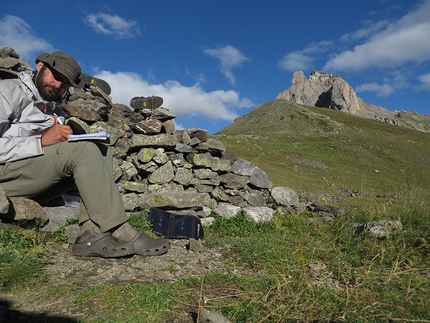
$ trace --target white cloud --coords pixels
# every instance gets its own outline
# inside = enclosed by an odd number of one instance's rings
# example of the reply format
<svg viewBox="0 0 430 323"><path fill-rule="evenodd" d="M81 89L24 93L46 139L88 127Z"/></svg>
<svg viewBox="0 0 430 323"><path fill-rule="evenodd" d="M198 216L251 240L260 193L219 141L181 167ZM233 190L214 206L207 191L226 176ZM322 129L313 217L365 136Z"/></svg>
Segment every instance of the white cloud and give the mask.
<svg viewBox="0 0 430 323"><path fill-rule="evenodd" d="M356 87L355 90L357 93L367 91L371 92L375 92L378 97L386 97L390 95L394 92L394 88L391 86L387 84L381 85L376 84L378 83L366 83L368 84L363 84Z"/></svg>
<svg viewBox="0 0 430 323"><path fill-rule="evenodd" d="M43 39L37 36L29 24L20 18L12 15L5 15L0 21L0 48L7 47L12 47L21 59L31 64L36 53L45 52L49 52L53 50L53 46Z"/></svg>
<svg viewBox="0 0 430 323"><path fill-rule="evenodd" d="M310 56L306 55L301 52L294 52L286 55L282 60L278 62L278 66L283 69L289 71L306 70L310 68L314 60L314 58Z"/></svg>
<svg viewBox="0 0 430 323"><path fill-rule="evenodd" d="M422 89L430 90L430 73L426 74L425 74L418 77L418 79L421 83L421 85L417 88Z"/></svg>
<svg viewBox="0 0 430 323"><path fill-rule="evenodd" d="M211 56L220 60L221 64L221 71L232 84L236 83L235 82L235 78L231 70L231 69L235 67L242 66L243 62L251 60L245 56L237 49L231 45L227 45L227 46L219 48L209 49L204 49L203 52Z"/></svg>
<svg viewBox="0 0 430 323"><path fill-rule="evenodd" d="M206 83L207 79L205 75L202 73L198 73L197 76L195 76L196 81L199 83Z"/></svg>
<svg viewBox="0 0 430 323"><path fill-rule="evenodd" d="M421 63L430 60L430 44L429 40L430 30L430 0L426 0L419 7L407 14L395 23L391 23L384 29L374 34L365 42L354 47L353 50L348 50L336 55L327 62L323 68L326 70L353 70L357 71L372 67L394 68L402 66L409 63Z"/></svg>
<svg viewBox="0 0 430 323"><path fill-rule="evenodd" d="M365 22L367 23L366 27L361 28L357 31L345 34L340 38L343 41L349 42L352 41L357 41L357 40L366 38L382 30L388 26L389 25L389 21L385 20L383 21L377 22L373 24L369 21L370 22Z"/></svg>
<svg viewBox="0 0 430 323"><path fill-rule="evenodd" d="M96 14L89 14L84 18L84 22L94 30L95 32L110 36L113 36L117 38L134 38L134 35L140 33L138 26L136 22L131 20L128 21L125 19L116 15L111 15L103 13Z"/></svg>
<svg viewBox="0 0 430 323"><path fill-rule="evenodd" d="M187 129L180 123L176 123L178 122L175 120L174 120L173 121L175 125L175 130L183 130Z"/></svg>
<svg viewBox="0 0 430 323"><path fill-rule="evenodd" d="M232 90L226 91L221 90L205 92L198 83L188 87L182 85L176 81L167 81L162 84L150 84L139 75L135 73L121 72L113 73L109 71L102 71L94 75L105 80L110 84L112 91L111 95L114 103L121 103L130 106L130 100L136 96L161 96L164 102L163 106L175 113L178 117L182 116L197 115L213 120L223 120L232 121L239 116L234 110L241 108L251 108L256 105L250 100L245 98L240 98L240 94Z"/></svg>
<svg viewBox="0 0 430 323"><path fill-rule="evenodd" d="M304 49L300 51L291 52L285 56L282 60L278 61L278 66L282 69L288 71L306 70L311 69L315 59L313 55L321 53L327 51L328 48L332 46L333 42L331 41L320 41L311 43Z"/></svg>
<svg viewBox="0 0 430 323"><path fill-rule="evenodd" d="M307 45L307 47L300 52L307 55L313 54L317 54L325 52L331 47L333 46L333 41L322 40L324 41L314 42L313 42Z"/></svg>

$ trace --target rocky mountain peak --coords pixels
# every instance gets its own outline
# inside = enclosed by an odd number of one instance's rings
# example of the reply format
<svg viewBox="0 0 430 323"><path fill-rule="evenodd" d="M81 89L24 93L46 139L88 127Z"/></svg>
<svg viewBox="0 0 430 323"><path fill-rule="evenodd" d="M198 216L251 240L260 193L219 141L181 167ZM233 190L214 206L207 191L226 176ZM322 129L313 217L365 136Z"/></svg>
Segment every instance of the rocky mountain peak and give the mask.
<svg viewBox="0 0 430 323"><path fill-rule="evenodd" d="M361 115L368 110L374 110L357 97L356 93L350 85L338 75L314 70L307 80L302 70L294 72L292 80L292 85L288 90L284 91L277 96L277 99L283 99L310 106L320 107L333 109L357 115Z"/></svg>
<svg viewBox="0 0 430 323"><path fill-rule="evenodd" d="M369 104L358 97L353 89L341 76L320 71L313 70L308 80L305 76L303 71L299 70L294 73L292 79L290 88L280 93L276 98L291 101L308 106L312 106L337 110L362 117L373 119L394 125L401 126L427 132L430 132L430 115L421 116L415 112L397 111L390 111L382 107Z"/></svg>

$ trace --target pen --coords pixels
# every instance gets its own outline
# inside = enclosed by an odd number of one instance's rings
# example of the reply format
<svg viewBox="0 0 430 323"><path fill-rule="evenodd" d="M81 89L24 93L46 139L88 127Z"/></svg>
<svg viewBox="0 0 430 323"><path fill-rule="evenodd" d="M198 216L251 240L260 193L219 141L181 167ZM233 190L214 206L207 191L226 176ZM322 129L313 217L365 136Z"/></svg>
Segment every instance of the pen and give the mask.
<svg viewBox="0 0 430 323"><path fill-rule="evenodd" d="M54 115L57 121L60 125L63 125L64 124L58 115L54 113Z"/></svg>

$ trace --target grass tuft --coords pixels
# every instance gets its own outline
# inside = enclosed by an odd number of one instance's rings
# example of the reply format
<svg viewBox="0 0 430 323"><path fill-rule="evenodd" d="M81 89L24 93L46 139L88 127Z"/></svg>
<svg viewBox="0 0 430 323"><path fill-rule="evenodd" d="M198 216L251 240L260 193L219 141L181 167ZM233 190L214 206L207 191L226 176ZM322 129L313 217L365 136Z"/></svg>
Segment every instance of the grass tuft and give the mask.
<svg viewBox="0 0 430 323"><path fill-rule="evenodd" d="M0 291L20 290L26 287L33 286L37 286L45 280L45 276L40 258L43 254L45 249L40 235L34 230L24 232L13 229L5 228L0 231Z"/></svg>

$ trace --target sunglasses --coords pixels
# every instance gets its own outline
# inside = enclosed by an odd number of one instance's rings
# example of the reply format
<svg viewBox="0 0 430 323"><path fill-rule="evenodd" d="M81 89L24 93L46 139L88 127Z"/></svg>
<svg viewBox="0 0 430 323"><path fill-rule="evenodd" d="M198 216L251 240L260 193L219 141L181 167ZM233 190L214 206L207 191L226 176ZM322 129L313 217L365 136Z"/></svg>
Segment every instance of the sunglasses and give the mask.
<svg viewBox="0 0 430 323"><path fill-rule="evenodd" d="M64 84L65 86L70 87L71 85L69 81L65 76L58 72L48 65L46 65L55 79L60 82Z"/></svg>

